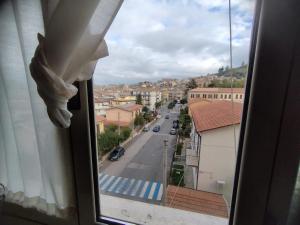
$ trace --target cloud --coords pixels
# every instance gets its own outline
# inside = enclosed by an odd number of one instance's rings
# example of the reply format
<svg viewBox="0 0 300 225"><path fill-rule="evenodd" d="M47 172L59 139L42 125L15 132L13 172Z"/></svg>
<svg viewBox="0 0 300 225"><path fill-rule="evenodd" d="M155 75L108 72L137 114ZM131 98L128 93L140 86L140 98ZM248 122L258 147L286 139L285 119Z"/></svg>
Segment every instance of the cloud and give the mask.
<svg viewBox="0 0 300 225"><path fill-rule="evenodd" d="M214 72L221 66L229 64L229 36L228 13L228 2L223 0L129 0L125 0L116 18L106 36L109 48L110 56L99 61L94 74L95 82L100 84L115 83L132 83L144 80L155 80L168 77L180 78L203 75L204 74ZM232 10L233 52L233 61L235 66L239 65L243 62L247 62L248 56L253 13L253 1L247 0L232 0Z"/></svg>

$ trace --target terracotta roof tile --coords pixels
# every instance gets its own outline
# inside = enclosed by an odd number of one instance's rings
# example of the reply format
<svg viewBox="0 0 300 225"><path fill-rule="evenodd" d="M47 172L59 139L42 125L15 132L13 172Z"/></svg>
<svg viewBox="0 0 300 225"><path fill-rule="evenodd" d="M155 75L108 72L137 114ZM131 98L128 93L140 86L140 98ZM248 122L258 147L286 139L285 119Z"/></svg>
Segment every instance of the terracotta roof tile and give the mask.
<svg viewBox="0 0 300 225"><path fill-rule="evenodd" d="M191 211L221 217L228 218L228 213L226 203L222 195L203 191L169 185L167 189L167 206L171 207Z"/></svg>
<svg viewBox="0 0 300 225"><path fill-rule="evenodd" d="M189 109L193 119L196 128L198 132L204 131L240 123L241 119L242 111L242 103L233 102L229 101L202 101L194 103L189 105Z"/></svg>

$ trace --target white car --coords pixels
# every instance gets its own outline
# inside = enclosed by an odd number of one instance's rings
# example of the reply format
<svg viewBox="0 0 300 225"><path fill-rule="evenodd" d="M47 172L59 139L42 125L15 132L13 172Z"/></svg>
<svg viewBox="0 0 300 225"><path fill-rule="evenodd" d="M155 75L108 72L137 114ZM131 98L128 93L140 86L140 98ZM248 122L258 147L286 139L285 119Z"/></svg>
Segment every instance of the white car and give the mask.
<svg viewBox="0 0 300 225"><path fill-rule="evenodd" d="M159 115L158 113L157 118L160 119L161 117L160 113Z"/></svg>

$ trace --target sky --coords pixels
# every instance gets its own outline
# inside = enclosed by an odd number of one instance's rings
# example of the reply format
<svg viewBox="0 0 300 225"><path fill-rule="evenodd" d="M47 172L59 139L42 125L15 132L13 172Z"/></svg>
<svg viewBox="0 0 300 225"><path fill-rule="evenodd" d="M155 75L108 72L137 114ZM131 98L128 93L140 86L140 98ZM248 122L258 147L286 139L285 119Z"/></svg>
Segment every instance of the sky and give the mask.
<svg viewBox="0 0 300 225"><path fill-rule="evenodd" d="M217 72L218 68L229 65L229 37L228 0L125 0L105 37L109 51L109 56L100 60L97 64L94 74L94 83L99 84L110 84L135 83L143 81L155 81L164 78L176 78L180 79L204 75ZM247 63L254 10L254 0L232 0L232 7L233 67L240 66L242 62Z"/></svg>

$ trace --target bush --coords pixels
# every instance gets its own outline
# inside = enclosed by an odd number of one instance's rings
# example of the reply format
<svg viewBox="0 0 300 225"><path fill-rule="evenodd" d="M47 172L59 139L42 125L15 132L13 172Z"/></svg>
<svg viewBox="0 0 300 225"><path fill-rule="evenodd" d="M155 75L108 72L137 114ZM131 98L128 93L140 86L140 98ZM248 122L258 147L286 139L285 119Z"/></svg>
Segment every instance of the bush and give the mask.
<svg viewBox="0 0 300 225"><path fill-rule="evenodd" d="M122 142L128 139L129 138L132 131L129 127L123 127L121 130L120 141Z"/></svg>
<svg viewBox="0 0 300 225"><path fill-rule="evenodd" d="M119 144L119 135L115 132L108 130L106 130L105 133L100 134L98 137L98 148L101 153L104 154L108 152L113 149L113 148Z"/></svg>
<svg viewBox="0 0 300 225"><path fill-rule="evenodd" d="M114 132L118 129L118 126L113 124L109 125L108 125L105 130L109 131Z"/></svg>
<svg viewBox="0 0 300 225"><path fill-rule="evenodd" d="M145 122L145 120L142 114L138 114L135 118L134 123L135 126L143 126Z"/></svg>
<svg viewBox="0 0 300 225"><path fill-rule="evenodd" d="M142 109L142 112L147 113L149 112L149 108L146 106L145 105Z"/></svg>

